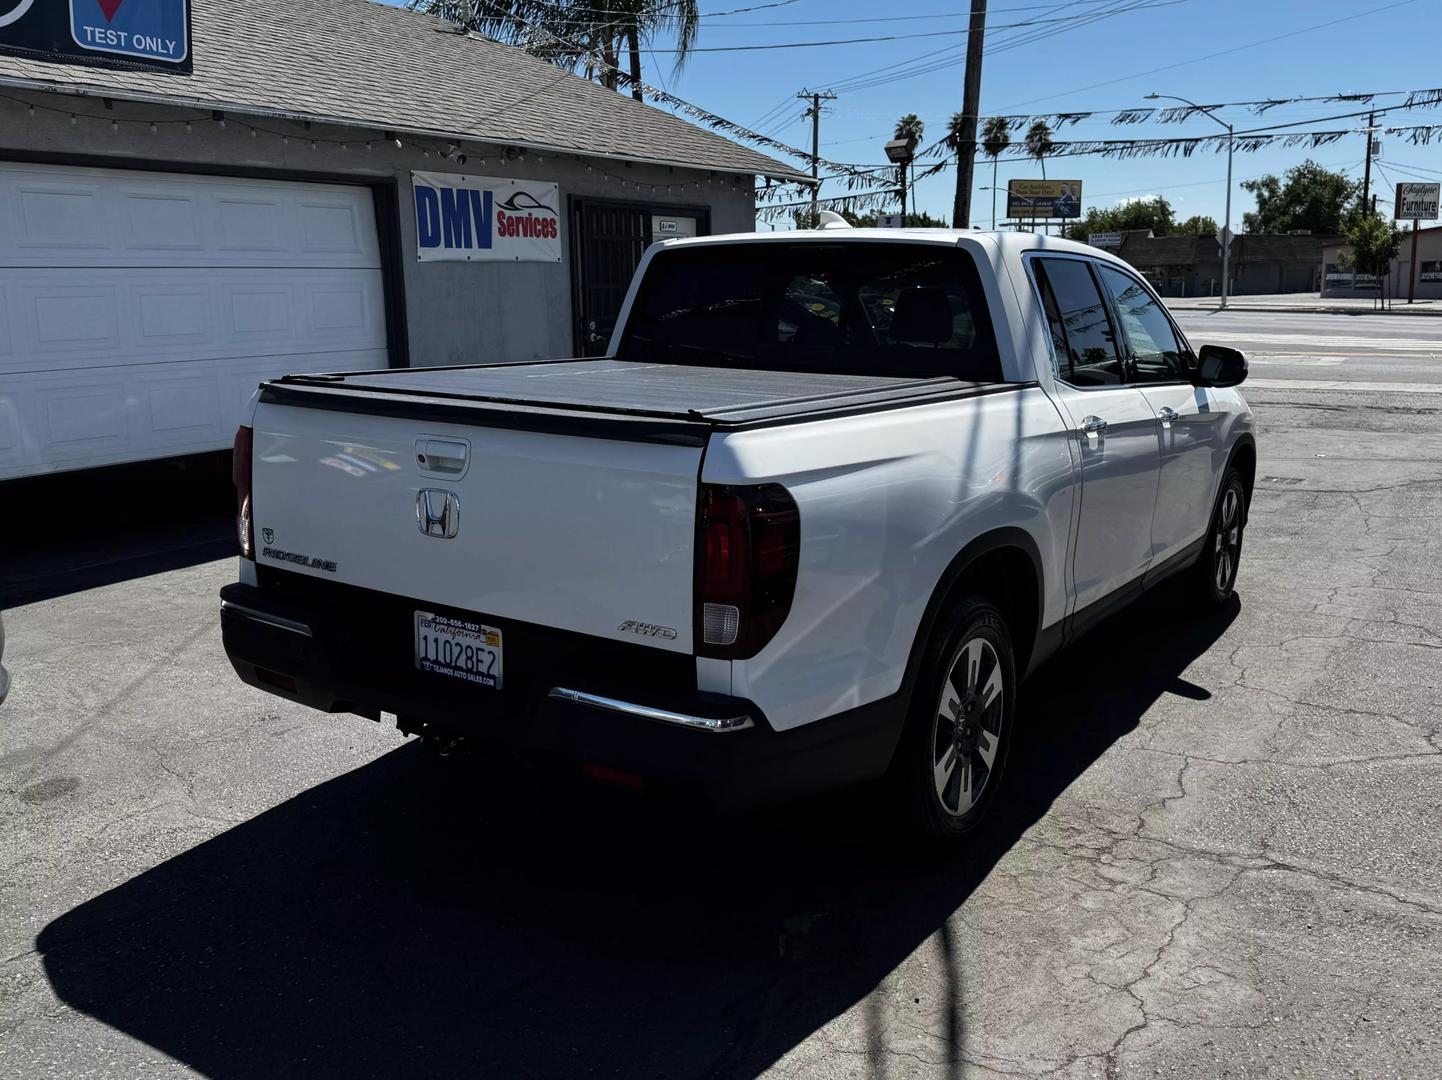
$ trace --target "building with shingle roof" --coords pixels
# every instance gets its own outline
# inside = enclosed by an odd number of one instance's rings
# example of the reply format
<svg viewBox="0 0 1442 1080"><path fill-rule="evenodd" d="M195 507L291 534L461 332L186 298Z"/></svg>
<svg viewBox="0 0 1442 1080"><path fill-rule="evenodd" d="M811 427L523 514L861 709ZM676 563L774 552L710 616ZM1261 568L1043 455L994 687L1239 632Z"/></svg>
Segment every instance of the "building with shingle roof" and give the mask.
<svg viewBox="0 0 1442 1080"><path fill-rule="evenodd" d="M489 362L572 355L602 349L645 246L664 237L753 230L757 180L805 180L799 170L679 117L428 15L357 0L0 0L0 477L216 449L229 443L239 409L259 379L287 371ZM158 10L189 30L186 43L144 29ZM183 54L184 64L140 55L151 48Z"/></svg>

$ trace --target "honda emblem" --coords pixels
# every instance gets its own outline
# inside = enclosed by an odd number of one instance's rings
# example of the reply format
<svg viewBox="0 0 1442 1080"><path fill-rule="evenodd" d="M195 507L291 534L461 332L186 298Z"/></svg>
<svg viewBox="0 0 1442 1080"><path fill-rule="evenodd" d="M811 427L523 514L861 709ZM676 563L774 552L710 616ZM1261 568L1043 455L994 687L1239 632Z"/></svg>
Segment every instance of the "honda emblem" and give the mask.
<svg viewBox="0 0 1442 1080"><path fill-rule="evenodd" d="M443 489L420 489L417 495L416 515L419 530L427 536L446 539L454 538L458 534L460 511L459 499L454 493Z"/></svg>

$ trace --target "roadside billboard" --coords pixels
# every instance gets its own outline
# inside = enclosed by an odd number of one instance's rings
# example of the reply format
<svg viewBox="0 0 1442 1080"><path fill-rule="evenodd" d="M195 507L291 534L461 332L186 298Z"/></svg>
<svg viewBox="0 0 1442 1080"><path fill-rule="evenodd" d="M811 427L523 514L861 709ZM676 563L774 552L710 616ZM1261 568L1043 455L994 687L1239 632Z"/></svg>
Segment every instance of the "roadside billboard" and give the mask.
<svg viewBox="0 0 1442 1080"><path fill-rule="evenodd" d="M1100 248L1120 248L1122 244L1122 235L1120 231L1108 231L1106 232L1089 233L1087 241L1089 245Z"/></svg>
<svg viewBox="0 0 1442 1080"><path fill-rule="evenodd" d="M1439 197L1442 196L1442 183L1427 183L1408 182L1397 184L1394 212L1394 218L1398 220L1436 220L1439 216Z"/></svg>
<svg viewBox="0 0 1442 1080"><path fill-rule="evenodd" d="M1081 217L1082 182L1078 180L1009 180L1007 191L1007 215L1013 219L1066 219Z"/></svg>

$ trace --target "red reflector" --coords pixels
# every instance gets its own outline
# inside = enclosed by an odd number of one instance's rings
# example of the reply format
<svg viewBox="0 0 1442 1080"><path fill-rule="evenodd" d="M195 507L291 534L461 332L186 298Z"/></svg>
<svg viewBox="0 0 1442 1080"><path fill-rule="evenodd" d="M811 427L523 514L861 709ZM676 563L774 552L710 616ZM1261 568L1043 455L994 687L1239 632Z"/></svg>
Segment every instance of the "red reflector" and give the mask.
<svg viewBox="0 0 1442 1080"><path fill-rule="evenodd" d="M729 526L724 522L713 522L708 525L707 535L706 570L707 580L711 582L724 582L729 579L731 572L732 538Z"/></svg>
<svg viewBox="0 0 1442 1080"><path fill-rule="evenodd" d="M297 692L297 682L293 677L266 669L256 667L256 675L263 682L274 687L291 692Z"/></svg>
<svg viewBox="0 0 1442 1080"><path fill-rule="evenodd" d="M644 778L639 774L629 772L590 762L586 762L581 765L581 771L586 775L594 779L639 791L644 788Z"/></svg>

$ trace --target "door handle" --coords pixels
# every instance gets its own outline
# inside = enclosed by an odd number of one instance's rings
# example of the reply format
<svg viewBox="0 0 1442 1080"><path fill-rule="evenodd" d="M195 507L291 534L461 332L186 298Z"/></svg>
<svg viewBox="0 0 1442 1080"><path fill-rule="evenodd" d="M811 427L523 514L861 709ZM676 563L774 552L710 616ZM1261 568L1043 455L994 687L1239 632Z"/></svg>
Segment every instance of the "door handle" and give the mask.
<svg viewBox="0 0 1442 1080"><path fill-rule="evenodd" d="M1180 419L1180 414L1176 411L1169 407L1163 406L1159 411L1158 415L1160 420L1164 426L1168 426L1173 422Z"/></svg>
<svg viewBox="0 0 1442 1080"><path fill-rule="evenodd" d="M1096 436L1106 431L1108 424L1106 420L1094 415L1090 415L1084 418L1079 430L1083 434L1087 436Z"/></svg>

